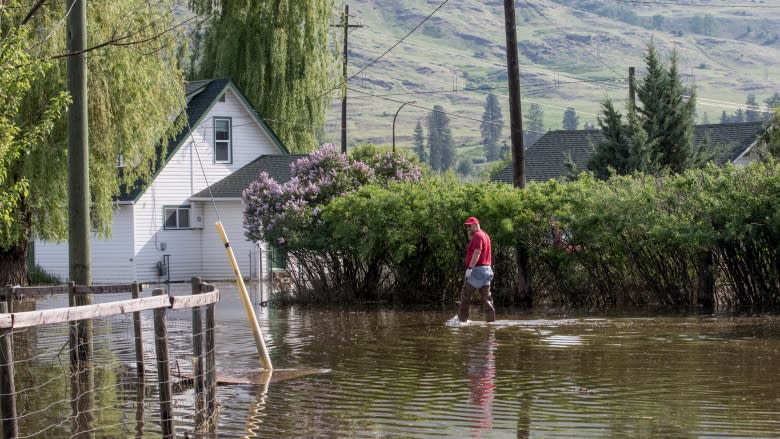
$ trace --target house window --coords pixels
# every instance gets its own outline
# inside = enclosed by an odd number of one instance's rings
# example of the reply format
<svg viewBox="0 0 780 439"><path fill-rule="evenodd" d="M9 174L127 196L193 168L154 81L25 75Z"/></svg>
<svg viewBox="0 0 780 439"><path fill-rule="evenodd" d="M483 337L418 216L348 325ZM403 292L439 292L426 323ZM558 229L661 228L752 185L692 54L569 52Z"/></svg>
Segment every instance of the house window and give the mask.
<svg viewBox="0 0 780 439"><path fill-rule="evenodd" d="M190 206L174 206L172 207L164 207L164 229L190 229Z"/></svg>
<svg viewBox="0 0 780 439"><path fill-rule="evenodd" d="M229 163L232 161L231 142L231 118L214 118L214 161L217 163Z"/></svg>

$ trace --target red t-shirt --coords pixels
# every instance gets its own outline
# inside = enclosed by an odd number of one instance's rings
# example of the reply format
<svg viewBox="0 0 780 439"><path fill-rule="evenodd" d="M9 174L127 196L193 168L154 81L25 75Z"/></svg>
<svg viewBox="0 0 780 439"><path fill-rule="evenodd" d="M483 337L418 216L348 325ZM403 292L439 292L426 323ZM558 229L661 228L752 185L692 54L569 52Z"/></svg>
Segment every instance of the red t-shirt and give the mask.
<svg viewBox="0 0 780 439"><path fill-rule="evenodd" d="M480 249L480 255L475 265L492 265L491 242L489 235L482 230L478 230L474 234L468 245L466 253L465 265L468 269L471 262L473 254L476 249Z"/></svg>

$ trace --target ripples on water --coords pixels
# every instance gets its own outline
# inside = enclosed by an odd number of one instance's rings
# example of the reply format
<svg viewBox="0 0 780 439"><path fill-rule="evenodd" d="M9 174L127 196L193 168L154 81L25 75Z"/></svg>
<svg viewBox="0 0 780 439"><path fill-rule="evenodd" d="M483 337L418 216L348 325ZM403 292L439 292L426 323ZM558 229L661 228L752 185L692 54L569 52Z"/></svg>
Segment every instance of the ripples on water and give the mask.
<svg viewBox="0 0 780 439"><path fill-rule="evenodd" d="M780 318L771 316L756 318L632 318L534 320L539 317L498 312L499 323L492 325L479 324L453 329L443 325L454 311L334 311L258 308L260 322L275 368L330 369L330 373L310 375L263 385L220 386L220 413L217 437L279 438L290 437L392 437L415 438L442 437L521 438L540 437L776 437L780 431ZM222 285L223 298L217 309L218 368L223 372L259 367L255 346L238 298ZM186 416L177 423L180 432L191 429L191 421ZM186 407L191 395L185 390L177 395L181 407ZM118 356L132 358L132 347L120 347ZM476 308L472 317L482 317Z"/></svg>

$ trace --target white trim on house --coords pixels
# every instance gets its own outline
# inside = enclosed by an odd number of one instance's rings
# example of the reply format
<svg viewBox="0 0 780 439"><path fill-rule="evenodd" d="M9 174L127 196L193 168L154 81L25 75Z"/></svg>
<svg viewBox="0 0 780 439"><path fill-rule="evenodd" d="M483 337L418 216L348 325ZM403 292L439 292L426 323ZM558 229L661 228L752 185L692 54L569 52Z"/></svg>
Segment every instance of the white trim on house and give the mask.
<svg viewBox="0 0 780 439"><path fill-rule="evenodd" d="M732 162L736 165L745 165L755 160L754 153L754 149L758 143L758 141L755 141L738 155Z"/></svg>
<svg viewBox="0 0 780 439"><path fill-rule="evenodd" d="M213 203L210 197L192 197L262 156L287 153L276 137L259 119L240 92L229 80L223 91L213 97L211 102L199 102L208 106L188 135L177 145L151 182L133 201L117 202L110 239L92 239L92 277L94 283L178 281L186 281L195 275L210 280L233 279L233 273L225 254L225 249L213 225L218 215L228 234L244 277L257 270L249 265L249 253L259 247L243 237L243 208L240 197L220 199ZM68 245L35 241L35 260L45 270L66 281L68 273ZM231 119L230 150L230 162L216 162L214 158L214 135L213 122L217 118ZM189 228L165 228L164 208L189 206ZM163 274L159 269L163 262L167 263L167 272ZM197 95L188 102L196 102ZM214 210L215 204L219 210L219 215Z"/></svg>

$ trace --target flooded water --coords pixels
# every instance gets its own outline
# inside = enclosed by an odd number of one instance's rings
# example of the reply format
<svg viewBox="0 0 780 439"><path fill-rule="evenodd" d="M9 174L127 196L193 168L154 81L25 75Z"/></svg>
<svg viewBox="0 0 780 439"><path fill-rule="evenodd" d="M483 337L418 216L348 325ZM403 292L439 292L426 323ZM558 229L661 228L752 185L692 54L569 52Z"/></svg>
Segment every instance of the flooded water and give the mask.
<svg viewBox="0 0 780 439"><path fill-rule="evenodd" d="M256 385L219 386L220 415L215 437L276 438L296 437L421 438L437 437L520 438L614 437L619 438L691 437L780 438L780 317L772 315L754 317L706 316L658 318L530 315L498 310L496 324L478 323L454 329L443 324L455 311L269 309L256 307L274 368L299 370L326 369L330 371ZM235 288L221 284L222 299L217 308L217 363L221 374L259 368L255 344ZM132 342L114 341L113 353L121 363L132 364ZM191 390L180 390L177 410L186 410ZM177 432L191 431L191 422L186 417L177 420ZM159 426L149 421L142 431L159 436ZM97 400L122 407L122 396ZM114 322L113 331L126 333L123 322ZM151 413L155 410L153 390L147 397ZM134 394L133 386L125 385L119 393ZM482 318L478 307L473 307L472 318ZM117 373L118 381L133 375Z"/></svg>

